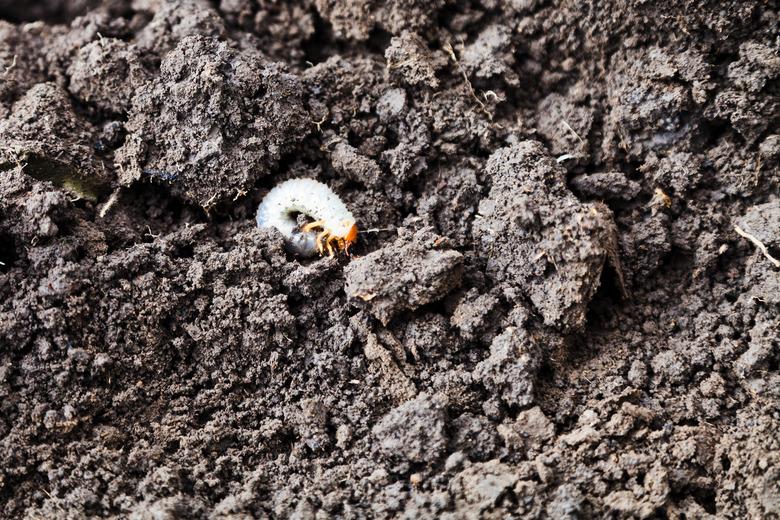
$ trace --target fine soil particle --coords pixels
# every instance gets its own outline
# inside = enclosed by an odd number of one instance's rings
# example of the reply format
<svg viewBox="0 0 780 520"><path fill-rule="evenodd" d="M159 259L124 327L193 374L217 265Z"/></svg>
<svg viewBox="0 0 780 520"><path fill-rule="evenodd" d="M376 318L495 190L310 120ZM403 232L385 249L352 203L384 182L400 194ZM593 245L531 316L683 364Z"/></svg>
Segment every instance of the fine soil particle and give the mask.
<svg viewBox="0 0 780 520"><path fill-rule="evenodd" d="M777 11L764 0L602 2L362 0L99 0L20 2L0 0L0 518L768 518L780 516L780 103ZM300 259L288 253L280 232L255 228L255 211L266 192L284 179L313 177L331 186L355 216L361 232L348 257Z"/></svg>

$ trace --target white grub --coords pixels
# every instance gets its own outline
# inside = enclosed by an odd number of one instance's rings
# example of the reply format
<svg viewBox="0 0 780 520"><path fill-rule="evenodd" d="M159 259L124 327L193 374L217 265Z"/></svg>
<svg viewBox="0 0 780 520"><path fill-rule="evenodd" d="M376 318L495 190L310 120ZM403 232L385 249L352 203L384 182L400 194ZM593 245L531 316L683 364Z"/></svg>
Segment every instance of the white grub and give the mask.
<svg viewBox="0 0 780 520"><path fill-rule="evenodd" d="M357 238L357 228L354 217L341 200L327 185L312 179L292 179L282 183L271 190L266 196L258 208L256 220L259 228L276 228L284 235L289 250L297 255L307 257L318 253L322 254L325 249L333 256L334 248L348 252L350 246ZM300 229L295 218L296 214L303 214L313 219L312 223Z"/></svg>

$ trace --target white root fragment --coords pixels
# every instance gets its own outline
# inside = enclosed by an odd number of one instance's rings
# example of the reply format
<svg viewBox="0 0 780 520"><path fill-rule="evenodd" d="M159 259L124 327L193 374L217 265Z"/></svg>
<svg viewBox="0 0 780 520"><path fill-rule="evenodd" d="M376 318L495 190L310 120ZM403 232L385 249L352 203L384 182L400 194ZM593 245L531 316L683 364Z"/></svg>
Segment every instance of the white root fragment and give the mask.
<svg viewBox="0 0 780 520"><path fill-rule="evenodd" d="M584 140L580 137L580 136L570 125L565 119L561 118L561 123L579 140L581 144L585 144Z"/></svg>
<svg viewBox="0 0 780 520"><path fill-rule="evenodd" d="M111 208L112 208L117 201L120 193L120 188L116 188L112 193L107 201L100 210L98 214L99 218L103 219Z"/></svg>
<svg viewBox="0 0 780 520"><path fill-rule="evenodd" d="M10 65L5 67L4 75L8 75L12 69L16 66L17 62L17 55L14 55L12 61Z"/></svg>
<svg viewBox="0 0 780 520"><path fill-rule="evenodd" d="M575 159L578 157L577 156L573 154L567 153L557 157L556 162L559 164L569 160Z"/></svg>
<svg viewBox="0 0 780 520"><path fill-rule="evenodd" d="M780 261L772 256L768 251L767 247L757 238L751 234L745 231L739 226L735 224L734 229L739 235L747 239L753 243L761 252L776 268L780 268Z"/></svg>
<svg viewBox="0 0 780 520"><path fill-rule="evenodd" d="M392 231L396 228L389 227L387 228L372 228L364 230L359 231L360 234L372 233L385 232Z"/></svg>

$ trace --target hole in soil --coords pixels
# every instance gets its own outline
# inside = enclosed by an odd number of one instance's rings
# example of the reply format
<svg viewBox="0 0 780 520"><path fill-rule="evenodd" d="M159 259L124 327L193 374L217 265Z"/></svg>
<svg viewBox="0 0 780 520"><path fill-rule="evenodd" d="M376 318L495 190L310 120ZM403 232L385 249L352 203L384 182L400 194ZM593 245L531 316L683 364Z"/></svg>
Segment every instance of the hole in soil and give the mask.
<svg viewBox="0 0 780 520"><path fill-rule="evenodd" d="M370 31L367 46L372 51L384 55L385 49L390 45L390 41L392 37L392 34L380 28L376 27Z"/></svg>
<svg viewBox="0 0 780 520"><path fill-rule="evenodd" d="M730 458L725 454L721 456L720 462L722 466L724 471L728 471L730 469L731 465Z"/></svg>
<svg viewBox="0 0 780 520"><path fill-rule="evenodd" d="M687 487L676 491L672 491L671 496L675 503L680 503L688 496L692 497L696 503L700 505L706 512L713 515L716 514L717 509L716 504L716 494L715 489L694 487Z"/></svg>
<svg viewBox="0 0 780 520"><path fill-rule="evenodd" d="M706 120L701 122L697 132L694 136L694 140L699 147L706 148L712 147L725 135L731 132L731 127L729 122L725 120L718 119L714 120Z"/></svg>
<svg viewBox="0 0 780 520"><path fill-rule="evenodd" d="M386 140L385 149L387 150L392 149L397 147L399 143L399 137L397 132L395 128L387 127L385 134Z"/></svg>
<svg viewBox="0 0 780 520"><path fill-rule="evenodd" d="M306 62L316 64L326 61L328 57L327 51L328 45L332 40L332 30L329 24L323 20L317 11L313 9L311 12L314 24L314 32L311 38L303 43L303 65L309 66Z"/></svg>
<svg viewBox="0 0 780 520"><path fill-rule="evenodd" d="M703 489L694 494L694 500L698 503L710 514L715 514L717 510L716 505L716 492L712 489Z"/></svg>
<svg viewBox="0 0 780 520"><path fill-rule="evenodd" d="M15 241L12 235L4 233L0 233L0 272L4 272L10 269L17 259L18 258L17 254Z"/></svg>
<svg viewBox="0 0 780 520"><path fill-rule="evenodd" d="M619 278L615 270L609 262L606 262L602 270L599 286L588 307L586 319L589 324L597 324L608 320L612 310L615 304L619 304L623 299L621 290L619 286Z"/></svg>
<svg viewBox="0 0 780 520"><path fill-rule="evenodd" d="M617 272L611 263L607 262L602 270L598 292L601 292L604 297L614 302L618 302L623 299L622 292L620 285L620 278Z"/></svg>
<svg viewBox="0 0 780 520"><path fill-rule="evenodd" d="M186 244L178 248L175 255L179 258L192 258L194 255L194 249L192 244Z"/></svg>
<svg viewBox="0 0 780 520"><path fill-rule="evenodd" d="M192 494L195 488L195 483L184 470L178 474L181 482L181 491L187 495Z"/></svg>
<svg viewBox="0 0 780 520"><path fill-rule="evenodd" d="M180 443L179 439L172 439L166 444L165 449L166 453L171 454L173 454L178 451L180 447Z"/></svg>
<svg viewBox="0 0 780 520"><path fill-rule="evenodd" d="M777 258L780 254L780 248L772 246L768 246L767 249L771 256L775 258Z"/></svg>
<svg viewBox="0 0 780 520"><path fill-rule="evenodd" d="M167 183L156 180L152 182L138 182L123 191L121 198L122 211L126 211L142 222L142 227L137 236L117 235L110 237L109 245L112 250L125 247L137 241L150 242L155 239L148 234L147 224L153 234L165 234L187 224L205 223L209 221L202 209L172 194ZM218 223L224 220L215 209L212 217L214 222ZM114 209L117 213L120 209Z"/></svg>
<svg viewBox="0 0 780 520"><path fill-rule="evenodd" d="M555 371L554 367L551 363L544 361L540 366L537 372L537 379L547 381L552 381L555 375Z"/></svg>
<svg viewBox="0 0 780 520"><path fill-rule="evenodd" d="M357 148L362 142L362 138L355 133L354 131L350 130L348 133L347 137L347 141L349 145L355 148Z"/></svg>
<svg viewBox="0 0 780 520"><path fill-rule="evenodd" d="M517 496L512 489L508 489L502 497L499 498L499 504L504 506L508 508L512 508L517 506L518 502L519 502Z"/></svg>
<svg viewBox="0 0 780 520"><path fill-rule="evenodd" d="M38 180L51 182L82 198L96 202L101 194L105 193L107 187L96 179L83 177L69 164L46 156L30 152L23 152L17 155L16 160L24 164L23 169L24 173ZM0 170L6 170L9 163L0 164Z"/></svg>
<svg viewBox="0 0 780 520"><path fill-rule="evenodd" d="M263 85L259 85L261 86L258 86L254 94L253 100L254 99L260 99L266 96L267 92L267 87ZM228 77L232 72L233 71L229 70L225 72L225 76Z"/></svg>

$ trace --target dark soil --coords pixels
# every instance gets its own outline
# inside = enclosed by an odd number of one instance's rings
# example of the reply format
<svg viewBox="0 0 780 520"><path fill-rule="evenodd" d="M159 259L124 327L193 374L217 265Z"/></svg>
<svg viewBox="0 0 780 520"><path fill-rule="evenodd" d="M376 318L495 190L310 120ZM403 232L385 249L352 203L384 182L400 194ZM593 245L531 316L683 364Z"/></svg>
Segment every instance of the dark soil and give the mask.
<svg viewBox="0 0 780 520"><path fill-rule="evenodd" d="M0 1L0 518L590 518L779 518L780 506L780 269L780 147L780 46L776 3L763 0L626 0L549 2L541 0L41 0L34 2ZM298 259L287 253L280 233L257 229L253 213L269 188L294 176L318 178L340 194L364 230L350 257Z"/></svg>

